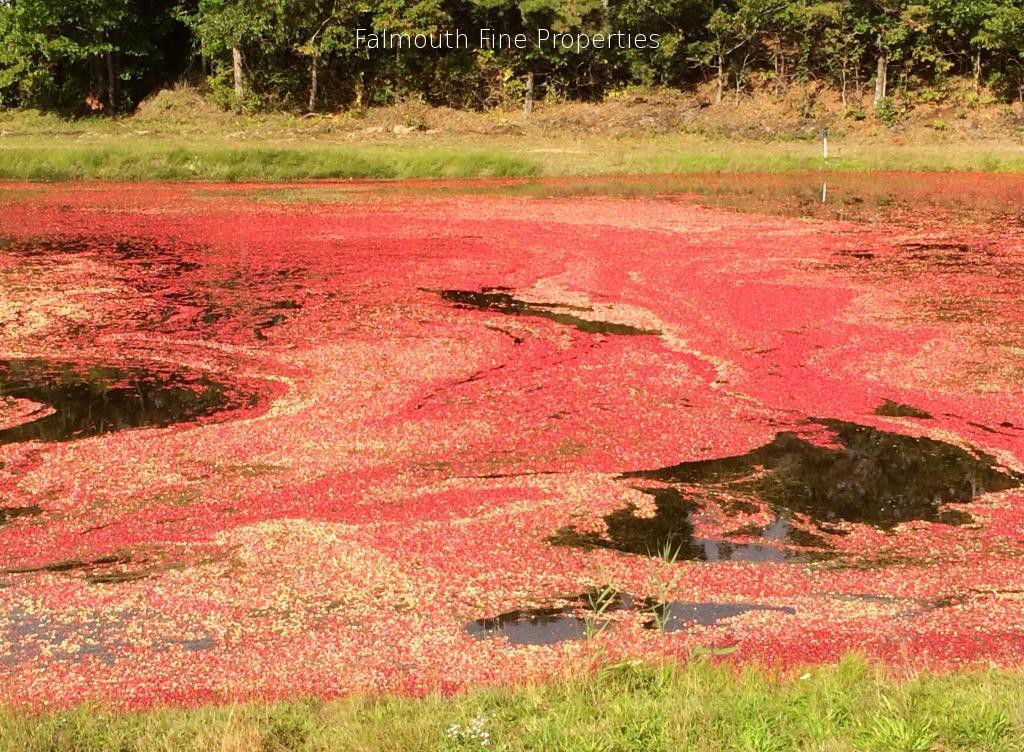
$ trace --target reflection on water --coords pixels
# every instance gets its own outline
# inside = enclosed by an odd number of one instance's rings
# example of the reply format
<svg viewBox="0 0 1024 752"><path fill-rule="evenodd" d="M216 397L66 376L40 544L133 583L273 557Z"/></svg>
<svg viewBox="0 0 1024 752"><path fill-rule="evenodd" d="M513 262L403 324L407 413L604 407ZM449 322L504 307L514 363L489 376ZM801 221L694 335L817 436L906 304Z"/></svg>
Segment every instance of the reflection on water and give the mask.
<svg viewBox="0 0 1024 752"><path fill-rule="evenodd" d="M301 196L310 201L327 191L336 197L372 194L389 196L502 195L542 198L603 197L650 199L690 203L748 213L861 222L888 222L919 226L923 217L930 217L937 226L945 219L1020 226L1024 221L1019 198L1024 192L1024 178L1018 175L949 173L796 171L770 174L734 172L630 176L626 175L501 180L415 181L399 184L349 187L309 188Z"/></svg>
<svg viewBox="0 0 1024 752"><path fill-rule="evenodd" d="M741 455L624 473L621 478L660 482L663 486L638 489L654 498L655 514L640 514L633 503L606 515L604 533L562 528L549 540L556 545L609 548L631 554L660 555L670 550L676 558L707 561L779 561L815 559L828 553L827 535L844 534L840 523L866 524L886 531L912 519L954 525L972 521L967 513L944 506L951 503L969 503L981 494L1020 487L1021 477L997 466L991 456L925 437L913 437L837 420L818 420L827 433L817 437L821 444L792 432L780 432L771 443ZM742 528L715 540L695 536L694 519L710 503L724 497L764 506L775 513L775 522L762 529ZM735 543L726 536L758 537L756 543Z"/></svg>
<svg viewBox="0 0 1024 752"><path fill-rule="evenodd" d="M969 521L966 514L943 509L945 503L968 503L981 494L1019 487L1022 479L996 466L991 456L925 437L914 437L838 420L819 420L833 445L824 447L792 432L780 432L771 443L740 456L678 464L660 469L624 473L622 478L640 478L690 486L714 485L761 499L771 507L801 513L821 522L844 521L867 524L887 530L909 520L956 523Z"/></svg>
<svg viewBox="0 0 1024 752"><path fill-rule="evenodd" d="M606 616L616 612L632 612L643 616L643 627L650 629L659 628L667 632L679 631L695 625L712 626L724 620L753 611L772 611L794 615L795 608L742 602L707 602L685 601L659 602L651 598L638 598L628 593L613 592L605 589L591 591L569 598L564 606L556 607L543 607L511 611L492 617L476 620L466 625L466 631L479 639L503 637L515 645L547 645L570 640L582 639L590 633L606 628L611 623Z"/></svg>
<svg viewBox="0 0 1024 752"><path fill-rule="evenodd" d="M513 611L472 622L465 627L468 633L479 638L487 638L503 636L513 645L546 645L568 640L580 639L585 636L587 628L587 620L573 614L570 606L559 608L538 608Z"/></svg>
<svg viewBox="0 0 1024 752"><path fill-rule="evenodd" d="M113 665L129 645L126 635L136 632L140 620L137 614L129 610L94 612L79 610L72 614L42 614L17 606L0 617L0 667L12 668L44 660L75 663L99 661L107 665ZM163 652L176 648L188 652L208 651L216 647L216 641L208 631L196 636L179 636L174 634L154 637L146 643L152 651Z"/></svg>
<svg viewBox="0 0 1024 752"><path fill-rule="evenodd" d="M667 633L686 629L694 625L712 626L723 620L754 611L769 611L789 615L796 614L796 609L789 607L764 605L740 602L727 603L713 602L674 601L652 605L652 618L643 625L649 629L660 628Z"/></svg>
<svg viewBox="0 0 1024 752"><path fill-rule="evenodd" d="M36 417L30 416L28 421L0 431L0 444L24 441L63 441L144 426L160 427L195 420L221 411L255 406L257 395L244 393L233 387L215 381L206 374L170 370L160 367L114 367L56 362L38 359L0 360L0 398L24 399L41 405Z"/></svg>
<svg viewBox="0 0 1024 752"><path fill-rule="evenodd" d="M642 492L654 497L655 515L639 514L636 506L632 504L604 516L605 532L580 531L570 526L561 529L548 539L554 545L584 548L606 548L626 553L683 560L715 562L799 562L828 558L830 554L827 541L792 525L789 518L781 516L765 528L733 531L732 535L758 538L758 542L736 542L725 537L713 538L697 536L694 531L695 517L704 509L698 494L691 496L676 488L640 488ZM786 548L792 546L817 548L812 550Z"/></svg>

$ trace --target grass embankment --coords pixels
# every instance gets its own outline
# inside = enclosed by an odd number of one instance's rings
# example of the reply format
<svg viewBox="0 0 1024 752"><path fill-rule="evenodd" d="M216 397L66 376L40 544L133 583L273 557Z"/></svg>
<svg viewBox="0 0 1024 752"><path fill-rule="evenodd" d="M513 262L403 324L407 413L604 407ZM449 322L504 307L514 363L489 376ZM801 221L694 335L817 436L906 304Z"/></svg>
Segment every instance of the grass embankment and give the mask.
<svg viewBox="0 0 1024 752"><path fill-rule="evenodd" d="M38 137L0 142L0 179L29 180L62 180L95 179L118 181L160 180L283 181L323 178L356 178L379 179L549 176L573 175L807 171L825 167L816 144L797 142L722 142L682 136L645 139L510 140L496 138L485 148L475 139L413 137L407 140L353 146L319 143L299 145L268 142L225 144L220 137L208 137L191 146L173 138L158 141L91 143L54 137ZM853 143L832 147L836 155L827 162L828 170L899 170L1024 172L1024 148L1011 144L926 146Z"/></svg>
<svg viewBox="0 0 1024 752"><path fill-rule="evenodd" d="M626 665L608 667L591 676L515 690L480 690L450 698L432 697L422 700L362 697L330 702L307 701L118 713L90 707L41 715L0 710L0 749L4 752L196 751L389 750L412 752L419 750L621 750L625 751L684 750L1014 750L1024 749L1024 707L1020 702L1023 674L1009 671L980 671L894 680L852 659L834 667L812 669L805 675L780 678L755 669L738 673L698 661L685 667Z"/></svg>
<svg viewBox="0 0 1024 752"><path fill-rule="evenodd" d="M123 181L148 180L281 181L323 178L369 178L374 179L551 176L712 172L779 172L824 168L815 130L759 140L681 131L648 133L637 127L615 135L564 127L529 126L517 134L472 129L502 129L502 115L479 115L458 127L421 131L399 126L363 128L355 115L303 119L284 115L245 117L201 107L202 100L194 100L194 113L182 115L180 109L150 111L119 119L99 117L73 121L36 113L0 112L0 179L33 180L101 179ZM971 141L961 134L950 135L919 129L910 135L876 131L832 135L829 170L954 170L1024 172L1024 142L1005 134Z"/></svg>

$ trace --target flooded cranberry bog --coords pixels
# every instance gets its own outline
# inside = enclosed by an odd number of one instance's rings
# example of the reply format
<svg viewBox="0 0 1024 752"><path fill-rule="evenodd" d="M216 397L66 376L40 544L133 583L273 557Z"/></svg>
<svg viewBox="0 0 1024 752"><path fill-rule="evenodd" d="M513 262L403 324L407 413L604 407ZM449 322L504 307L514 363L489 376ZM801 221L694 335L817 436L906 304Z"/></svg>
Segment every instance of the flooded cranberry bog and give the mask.
<svg viewBox="0 0 1024 752"><path fill-rule="evenodd" d="M707 655L740 665L830 663L855 650L885 665L943 670L970 665L1019 666L1024 649L1024 179L1013 175L792 175L628 179L255 185L161 184L5 184L0 187L0 704L65 707L89 698L124 707L386 691L416 695L544 678L591 662Z"/></svg>

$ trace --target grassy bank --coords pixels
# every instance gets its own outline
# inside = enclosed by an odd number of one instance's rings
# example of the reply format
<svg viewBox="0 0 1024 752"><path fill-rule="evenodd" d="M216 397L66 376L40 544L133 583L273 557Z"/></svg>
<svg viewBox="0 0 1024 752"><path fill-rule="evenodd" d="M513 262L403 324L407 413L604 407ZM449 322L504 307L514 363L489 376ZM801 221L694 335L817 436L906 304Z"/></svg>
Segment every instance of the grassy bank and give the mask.
<svg viewBox="0 0 1024 752"><path fill-rule="evenodd" d="M410 178L505 177L714 172L774 172L816 170L824 166L819 138L822 126L830 128L830 170L895 170L1024 172L1024 108L986 106L918 107L901 124L891 127L872 117L857 121L827 108L812 119L800 114L791 103L760 95L717 106L693 107L693 97L654 91L613 97L601 103L541 103L530 117L516 109L478 112L434 108L418 102L305 117L284 113L242 114L223 111L190 86L160 91L130 116L69 119L35 111L0 110L0 179L57 180L228 180L287 181L314 178Z"/></svg>
<svg viewBox="0 0 1024 752"><path fill-rule="evenodd" d="M0 178L34 180L98 179L123 181L200 179L221 181L254 180L276 181L324 178L361 178L384 179L420 177L476 177L531 176L540 173L540 166L534 162L500 150L436 148L417 149L376 147L363 149L333 146L311 147L260 145L230 146L213 143L191 146L173 142L163 143L89 145L69 144L54 140L10 147L0 146Z"/></svg>
<svg viewBox="0 0 1024 752"><path fill-rule="evenodd" d="M423 700L357 698L332 702L305 701L118 714L93 707L42 715L0 710L0 749L4 752L196 751L289 750L475 750L698 750L1010 750L1024 749L1024 708L1019 701L1024 675L1018 672L982 671L894 680L851 658L842 664L783 679L752 670L739 674L699 662L686 667L623 665L606 668L590 677L507 691L481 690L451 698L430 697Z"/></svg>
<svg viewBox="0 0 1024 752"><path fill-rule="evenodd" d="M482 145L479 139L464 137L433 138L421 136L387 142L346 145L327 142L293 143L261 140L229 144L219 137L147 140L126 138L103 141L55 136L37 136L19 139L0 139L0 179L39 180L98 179L124 181L151 180L283 181L316 178L372 178L376 179L538 176L710 172L769 172L811 170L824 167L816 142L743 142L713 141L691 136L615 139L593 137L580 139L495 138ZM1024 147L1013 143L953 144L892 144L868 142L833 143L829 170L952 170L1024 172Z"/></svg>

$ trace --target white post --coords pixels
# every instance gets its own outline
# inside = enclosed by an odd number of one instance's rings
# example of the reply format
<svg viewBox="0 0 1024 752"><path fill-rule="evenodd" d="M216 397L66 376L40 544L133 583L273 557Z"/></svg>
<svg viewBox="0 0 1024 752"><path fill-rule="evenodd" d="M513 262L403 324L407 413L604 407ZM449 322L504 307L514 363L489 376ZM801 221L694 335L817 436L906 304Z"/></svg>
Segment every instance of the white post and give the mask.
<svg viewBox="0 0 1024 752"><path fill-rule="evenodd" d="M823 160L827 160L829 156L828 149L828 130L823 128L822 133L822 150Z"/></svg>

